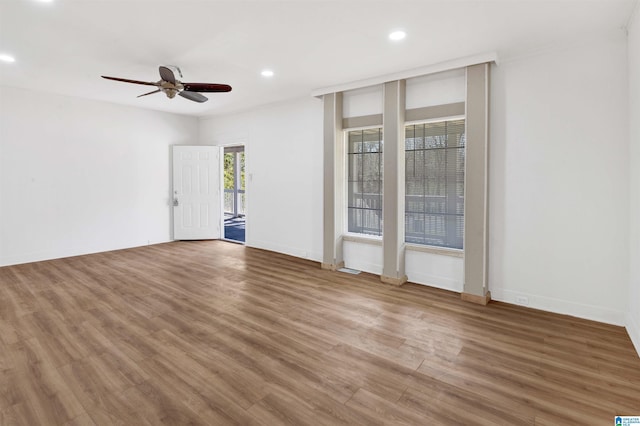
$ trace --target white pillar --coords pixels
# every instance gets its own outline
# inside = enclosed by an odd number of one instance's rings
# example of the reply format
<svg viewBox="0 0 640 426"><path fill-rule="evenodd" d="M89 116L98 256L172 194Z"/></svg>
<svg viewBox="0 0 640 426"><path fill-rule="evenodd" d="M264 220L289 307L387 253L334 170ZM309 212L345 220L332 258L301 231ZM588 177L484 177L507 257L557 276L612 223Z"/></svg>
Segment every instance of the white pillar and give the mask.
<svg viewBox="0 0 640 426"><path fill-rule="evenodd" d="M462 299L468 301L481 304L487 304L490 299L488 284L488 177L489 121L489 71L491 66L487 63L467 67L466 76L467 93L466 106L466 145L465 168L464 253L464 282Z"/></svg>
<svg viewBox="0 0 640 426"><path fill-rule="evenodd" d="M323 269L336 270L344 267L342 243L342 235L344 228L344 190L345 159L344 140L342 129L342 92L323 95L324 111L323 135L324 141L324 148L323 159L324 163L323 220L323 257L321 265Z"/></svg>
<svg viewBox="0 0 640 426"><path fill-rule="evenodd" d="M381 277L381 281L394 285L400 285L406 282L404 253L405 245L404 241L405 167L404 142L405 102L405 80L399 80L385 83L384 88L383 133L383 163L384 167L383 188L383 269Z"/></svg>

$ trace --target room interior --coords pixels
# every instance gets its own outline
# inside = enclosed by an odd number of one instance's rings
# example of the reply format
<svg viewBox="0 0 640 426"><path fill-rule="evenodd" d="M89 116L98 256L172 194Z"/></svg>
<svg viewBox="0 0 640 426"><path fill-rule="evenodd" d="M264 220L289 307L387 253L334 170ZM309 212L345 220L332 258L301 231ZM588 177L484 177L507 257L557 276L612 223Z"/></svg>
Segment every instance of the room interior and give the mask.
<svg viewBox="0 0 640 426"><path fill-rule="evenodd" d="M272 253L287 272L296 264L311 276L340 273L323 271L324 137L324 94L341 92L343 119L383 113L385 81L406 79L408 109L464 101L466 66L489 63L486 278L493 302L484 307L467 302L453 305L471 318L481 318L492 305L519 315L558 314L557 322L580 320L594 321L640 355L640 7L637 0L583 1L310 1L128 1L0 1L0 106L0 267L39 268L32 263L58 259L66 265L84 265L78 256L96 254L119 259L116 250L140 248L164 257L172 236L171 145L245 146L246 158L246 245L214 245L214 253L227 246L238 257L252 257L254 248ZM459 299L464 287L464 253L409 249L404 260L410 295L424 289L426 297ZM179 66L184 80L229 84L234 88L230 93L208 93L204 104L157 94L137 98L148 88L101 79L102 74L156 82L160 65ZM342 242L345 266L363 272L352 279L358 289L366 276L387 296L393 291L378 280L383 268L380 244L347 235ZM595 343L584 337L581 348L586 358ZM370 402L385 396L363 385ZM389 40L389 34L400 29L407 33L403 40ZM188 251L184 243L173 243L178 253ZM349 276L334 279L347 286ZM12 275L5 269L3 287Z"/></svg>

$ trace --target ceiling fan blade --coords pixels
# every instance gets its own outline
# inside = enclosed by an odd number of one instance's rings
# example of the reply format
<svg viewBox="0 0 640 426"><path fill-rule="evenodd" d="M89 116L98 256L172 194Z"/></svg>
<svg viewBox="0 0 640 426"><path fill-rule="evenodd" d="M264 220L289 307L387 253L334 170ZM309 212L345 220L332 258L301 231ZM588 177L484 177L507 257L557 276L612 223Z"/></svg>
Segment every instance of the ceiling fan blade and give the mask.
<svg viewBox="0 0 640 426"><path fill-rule="evenodd" d="M121 78L105 76L101 76L103 78L111 80L124 82L138 84L154 86L159 86L159 84L155 82L147 82L135 80Z"/></svg>
<svg viewBox="0 0 640 426"><path fill-rule="evenodd" d="M167 67L163 66L159 66L159 72L162 80L169 82L175 85L176 84L176 80L173 71Z"/></svg>
<svg viewBox="0 0 640 426"><path fill-rule="evenodd" d="M144 96L146 96L152 94L157 93L161 91L160 89L153 91L137 96L138 98Z"/></svg>
<svg viewBox="0 0 640 426"><path fill-rule="evenodd" d="M232 90L231 86L224 84L202 83L182 83L184 87L184 90L194 92L229 92Z"/></svg>
<svg viewBox="0 0 640 426"><path fill-rule="evenodd" d="M183 97L190 100L201 103L205 102L209 99L203 95L199 93L184 90L178 93L178 94Z"/></svg>

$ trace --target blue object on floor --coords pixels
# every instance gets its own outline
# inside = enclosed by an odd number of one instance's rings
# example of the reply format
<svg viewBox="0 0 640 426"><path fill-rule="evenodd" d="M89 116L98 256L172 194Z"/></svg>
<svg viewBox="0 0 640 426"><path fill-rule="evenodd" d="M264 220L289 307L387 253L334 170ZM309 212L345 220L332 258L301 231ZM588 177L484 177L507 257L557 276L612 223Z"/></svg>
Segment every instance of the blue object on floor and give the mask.
<svg viewBox="0 0 640 426"><path fill-rule="evenodd" d="M226 217L224 221L224 238L244 243L245 241L245 217Z"/></svg>

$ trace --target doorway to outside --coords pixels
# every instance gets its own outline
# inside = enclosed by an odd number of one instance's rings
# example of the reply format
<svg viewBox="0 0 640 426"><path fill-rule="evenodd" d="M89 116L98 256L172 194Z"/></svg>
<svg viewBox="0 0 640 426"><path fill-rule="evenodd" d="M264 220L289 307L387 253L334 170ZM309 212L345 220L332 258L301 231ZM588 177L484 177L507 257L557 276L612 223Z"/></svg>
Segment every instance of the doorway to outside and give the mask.
<svg viewBox="0 0 640 426"><path fill-rule="evenodd" d="M245 155L244 146L224 147L224 169L223 173L224 179L224 239L241 243L245 242L246 203L245 184Z"/></svg>

